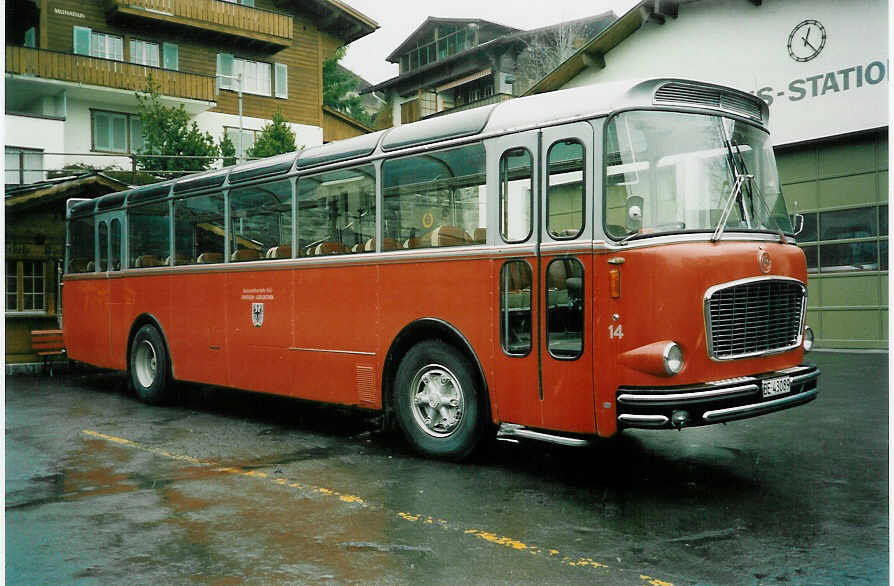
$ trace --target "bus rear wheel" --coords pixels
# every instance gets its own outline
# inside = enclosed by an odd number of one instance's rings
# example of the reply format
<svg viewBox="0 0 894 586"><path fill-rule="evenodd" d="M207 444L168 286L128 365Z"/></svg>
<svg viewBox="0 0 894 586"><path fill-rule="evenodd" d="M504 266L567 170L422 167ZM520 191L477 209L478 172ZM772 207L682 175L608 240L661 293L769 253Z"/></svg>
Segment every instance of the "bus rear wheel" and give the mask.
<svg viewBox="0 0 894 586"><path fill-rule="evenodd" d="M480 394L474 368L466 358L451 346L441 341L429 340L414 345L400 363L395 379L393 402L398 422L404 434L415 450L426 456L451 460L460 460L469 456L475 448L480 438L483 425L481 421Z"/></svg>
<svg viewBox="0 0 894 586"><path fill-rule="evenodd" d="M132 385L139 399L144 402L151 404L163 404L169 397L169 377L167 353L161 334L153 325L144 325L137 332L133 339L131 346L129 370Z"/></svg>

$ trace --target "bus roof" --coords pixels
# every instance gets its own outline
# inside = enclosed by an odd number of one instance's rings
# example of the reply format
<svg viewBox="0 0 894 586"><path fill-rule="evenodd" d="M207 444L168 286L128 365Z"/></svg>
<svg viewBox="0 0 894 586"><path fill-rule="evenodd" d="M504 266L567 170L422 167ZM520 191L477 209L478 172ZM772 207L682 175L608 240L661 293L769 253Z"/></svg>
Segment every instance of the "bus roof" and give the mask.
<svg viewBox="0 0 894 586"><path fill-rule="evenodd" d="M717 111L742 116L764 127L768 125L768 107L760 98L740 90L700 81L674 78L659 78L643 80L625 80L586 86L523 97L496 104L431 118L381 131L223 169L209 171L150 186L136 188L119 194L110 194L98 199L97 209L116 207L125 203L138 203L168 196L172 192L179 196L195 191L219 187L228 179L231 185L262 178L288 174L293 170L309 170L316 167L369 156L479 135L487 136L607 115L615 111L639 108L669 108ZM94 212L93 205L71 206L69 215L83 215Z"/></svg>

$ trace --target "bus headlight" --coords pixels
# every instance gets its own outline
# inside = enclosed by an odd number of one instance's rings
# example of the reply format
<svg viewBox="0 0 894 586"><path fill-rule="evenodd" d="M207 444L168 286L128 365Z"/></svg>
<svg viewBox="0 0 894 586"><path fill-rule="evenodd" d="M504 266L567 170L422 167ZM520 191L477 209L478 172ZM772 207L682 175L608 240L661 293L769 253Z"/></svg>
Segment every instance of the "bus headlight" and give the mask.
<svg viewBox="0 0 894 586"><path fill-rule="evenodd" d="M803 337L803 348L805 352L809 352L813 349L814 343L814 335L812 330L809 326L805 326Z"/></svg>
<svg viewBox="0 0 894 586"><path fill-rule="evenodd" d="M679 345L675 342L670 342L664 347L663 358L664 368L668 375L674 375L678 373L682 370L684 362L683 353Z"/></svg>

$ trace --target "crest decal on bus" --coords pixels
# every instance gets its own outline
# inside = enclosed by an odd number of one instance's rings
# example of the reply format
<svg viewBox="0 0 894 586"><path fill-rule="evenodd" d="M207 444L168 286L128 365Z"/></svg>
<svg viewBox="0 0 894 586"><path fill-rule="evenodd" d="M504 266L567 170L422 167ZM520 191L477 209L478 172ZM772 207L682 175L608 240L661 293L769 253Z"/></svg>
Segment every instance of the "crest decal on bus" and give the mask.
<svg viewBox="0 0 894 586"><path fill-rule="evenodd" d="M256 327L261 327L263 323L264 319L264 303L252 303L251 308L251 312L252 324Z"/></svg>

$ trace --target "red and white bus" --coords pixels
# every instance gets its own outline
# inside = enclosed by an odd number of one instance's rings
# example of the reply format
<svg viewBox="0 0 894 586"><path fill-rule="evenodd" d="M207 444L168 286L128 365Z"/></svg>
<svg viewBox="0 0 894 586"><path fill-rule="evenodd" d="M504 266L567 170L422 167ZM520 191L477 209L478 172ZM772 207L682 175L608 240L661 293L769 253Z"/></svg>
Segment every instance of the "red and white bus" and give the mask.
<svg viewBox="0 0 894 586"><path fill-rule="evenodd" d="M128 372L139 398L154 404L168 399L172 380L192 381L384 411L421 454L457 459L467 456L486 433L576 445L629 428L679 428L741 419L805 403L816 397L818 370L802 361L811 337L805 325L807 271L780 189L764 103L752 95L721 86L678 79L612 83L545 94L439 117L289 154L86 200L69 201L66 273L64 278L65 342L71 359Z"/></svg>

